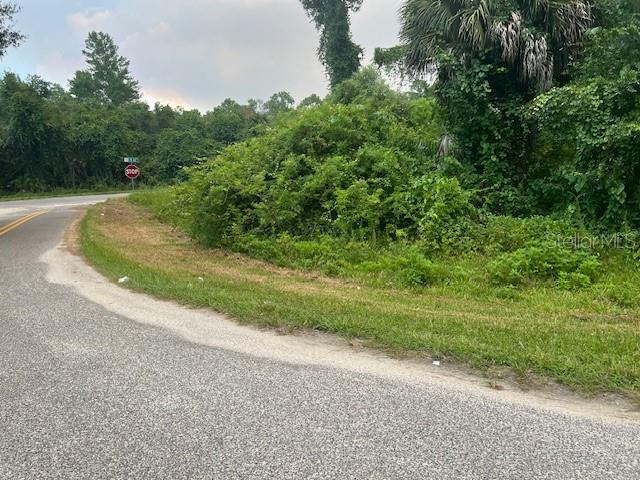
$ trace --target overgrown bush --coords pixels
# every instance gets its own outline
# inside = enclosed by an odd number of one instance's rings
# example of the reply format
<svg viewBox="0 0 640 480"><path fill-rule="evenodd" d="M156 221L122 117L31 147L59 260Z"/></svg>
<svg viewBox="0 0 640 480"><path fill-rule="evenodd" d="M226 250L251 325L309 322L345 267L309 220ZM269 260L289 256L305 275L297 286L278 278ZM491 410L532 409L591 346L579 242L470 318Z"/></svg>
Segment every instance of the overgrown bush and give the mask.
<svg viewBox="0 0 640 480"><path fill-rule="evenodd" d="M526 247L530 244L544 242L554 242L564 245L571 244L571 240L578 236L587 236L588 232L582 227L564 219L539 216L524 218L488 215L484 221L483 227L478 230L478 236L475 245L475 249L490 255L513 252Z"/></svg>
<svg viewBox="0 0 640 480"><path fill-rule="evenodd" d="M637 181L640 171L638 156L640 147L640 26L630 25L613 29L595 29L588 37L588 44L583 60L575 66L578 80L540 96L531 104L529 114L537 123L546 140L559 151L569 146L573 152L572 156L558 163L551 173L554 182L566 185L568 194L558 198L557 208L566 209L583 218L593 229L608 230L640 227L640 187Z"/></svg>
<svg viewBox="0 0 640 480"><path fill-rule="evenodd" d="M490 263L488 268L492 279L503 285L520 285L533 283L539 281L554 281L559 287L571 289L588 287L594 281L600 270L601 264L599 260L587 251L567 249L554 242L539 241L510 253L503 254L496 260Z"/></svg>
<svg viewBox="0 0 640 480"><path fill-rule="evenodd" d="M188 230L200 240L213 246L234 243L239 235L271 237L286 233L294 237L310 239L323 235L339 236L347 239L376 243L408 238L424 238L434 249L450 241L445 229L464 222L463 217L472 213L467 196L454 179L439 177L435 156L442 130L437 123L434 99L413 99L377 85L375 98L341 95L339 102L328 100L317 106L282 115L258 137L229 147L220 155L201 166L188 170L188 181L176 189L176 204L186 215Z"/></svg>
<svg viewBox="0 0 640 480"><path fill-rule="evenodd" d="M457 179L431 175L426 175L415 180L410 191L410 204L414 210L413 217L417 219L418 232L420 241L427 251L449 253L473 249L473 235L478 215L475 209L470 202L470 194L462 189Z"/></svg>
<svg viewBox="0 0 640 480"><path fill-rule="evenodd" d="M516 190L465 189L464 185L484 185L470 180L469 175L488 174L489 163L474 172L450 155L439 156L443 131L435 99L394 93L368 69L337 88L319 104L280 114L260 135L228 147L212 159L186 170L187 181L163 193L161 201L153 201L161 216L179 226L204 244L228 248L284 266L313 270L385 286L417 287L442 282L472 283L488 276L509 295L518 287L534 284L552 285L564 289L584 289L596 281L602 269L598 255L607 249L572 248L571 239L578 237L591 238L580 217L565 204L553 205L570 183L544 178L553 162L541 165L538 180L529 186L529 197ZM553 216L531 216L523 218L496 214L490 208L498 194L511 199L502 205L529 202L524 210L547 203L541 210L560 210ZM561 156L563 162L572 156L571 148ZM536 201L534 192L544 192Z"/></svg>
<svg viewBox="0 0 640 480"><path fill-rule="evenodd" d="M282 234L274 238L262 238L252 235L239 237L233 247L237 251L258 259L266 260L280 266L320 272L328 275L359 280L382 287L420 287L443 281L447 275L440 266L429 260L417 246L399 243L376 249L369 242L362 242L327 236L321 236L315 239L296 239L287 234Z"/></svg>

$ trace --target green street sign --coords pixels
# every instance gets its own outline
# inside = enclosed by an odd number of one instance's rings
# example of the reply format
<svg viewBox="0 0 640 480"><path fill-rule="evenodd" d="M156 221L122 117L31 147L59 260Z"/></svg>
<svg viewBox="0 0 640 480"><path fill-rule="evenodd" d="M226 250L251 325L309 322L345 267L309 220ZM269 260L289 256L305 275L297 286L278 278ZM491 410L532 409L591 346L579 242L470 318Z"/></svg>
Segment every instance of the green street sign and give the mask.
<svg viewBox="0 0 640 480"><path fill-rule="evenodd" d="M125 163L134 164L135 164L139 163L139 159L136 157L125 157L124 160Z"/></svg>

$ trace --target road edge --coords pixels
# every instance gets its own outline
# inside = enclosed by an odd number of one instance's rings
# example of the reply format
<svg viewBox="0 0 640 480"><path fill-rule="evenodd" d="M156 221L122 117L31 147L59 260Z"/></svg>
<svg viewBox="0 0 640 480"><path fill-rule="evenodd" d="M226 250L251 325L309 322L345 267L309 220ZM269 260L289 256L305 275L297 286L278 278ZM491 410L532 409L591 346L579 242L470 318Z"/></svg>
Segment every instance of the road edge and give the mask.
<svg viewBox="0 0 640 480"><path fill-rule="evenodd" d="M617 423L640 423L640 413L631 402L621 399L610 401L588 399L569 391L522 390L519 385L508 382L499 390L492 389L486 378L451 368L434 366L417 360L393 358L384 352L352 346L339 336L322 333L298 332L290 335L240 324L225 316L206 309L194 309L126 289L116 285L97 271L82 258L78 245L80 223L86 212L86 208L79 212L65 230L64 238L59 245L43 254L40 260L48 266L47 280L52 283L71 287L82 296L112 312L140 324L167 330L189 342L213 348L218 348L252 356L292 364L345 370L428 388L445 389L462 396L475 395L490 401L520 405L560 413Z"/></svg>

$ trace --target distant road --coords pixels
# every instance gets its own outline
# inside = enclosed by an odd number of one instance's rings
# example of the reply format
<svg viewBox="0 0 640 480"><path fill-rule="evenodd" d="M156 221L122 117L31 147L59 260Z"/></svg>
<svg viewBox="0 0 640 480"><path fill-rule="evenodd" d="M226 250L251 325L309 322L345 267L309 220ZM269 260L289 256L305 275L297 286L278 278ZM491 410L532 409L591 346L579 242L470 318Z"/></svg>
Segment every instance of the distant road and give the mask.
<svg viewBox="0 0 640 480"><path fill-rule="evenodd" d="M424 367L351 350L339 344L312 341L238 326L213 314L186 309L129 292L102 280L76 257L56 248L77 207L105 200L110 195L0 202L0 232L15 224L0 236L0 479L328 479L640 479L640 424L633 420L616 418L556 401L534 400L517 392L501 392L451 378L433 366Z"/></svg>
<svg viewBox="0 0 640 480"><path fill-rule="evenodd" d="M0 228L8 223L22 216L38 211L56 209L67 209L95 204L102 202L109 198L125 196L128 194L102 194L98 195L71 196L33 199L29 200L18 200L4 201L0 202Z"/></svg>

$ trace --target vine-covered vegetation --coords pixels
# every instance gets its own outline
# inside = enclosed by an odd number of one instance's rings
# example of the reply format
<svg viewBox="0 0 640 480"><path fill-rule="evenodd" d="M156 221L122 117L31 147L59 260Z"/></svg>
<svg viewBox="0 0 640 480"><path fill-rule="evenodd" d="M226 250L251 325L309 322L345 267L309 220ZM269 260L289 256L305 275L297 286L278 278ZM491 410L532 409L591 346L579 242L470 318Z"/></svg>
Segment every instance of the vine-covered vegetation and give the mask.
<svg viewBox="0 0 640 480"><path fill-rule="evenodd" d="M438 2L408 0L402 11L404 44L376 55L391 60L388 71L415 78L428 71L438 75L433 87L419 81L415 90L403 94L389 88L375 70L365 68L334 88L321 104L284 114L254 138L231 146L210 160L186 171L188 181L149 200L161 214L207 245L227 247L282 264L360 278L382 284L412 286L477 278L504 286L551 285L563 289L596 288L610 293L606 272L637 264L640 221L638 130L640 111L638 30L634 5L602 2ZM632 286L638 272L633 266L631 283L620 285L616 301L635 304Z"/></svg>

